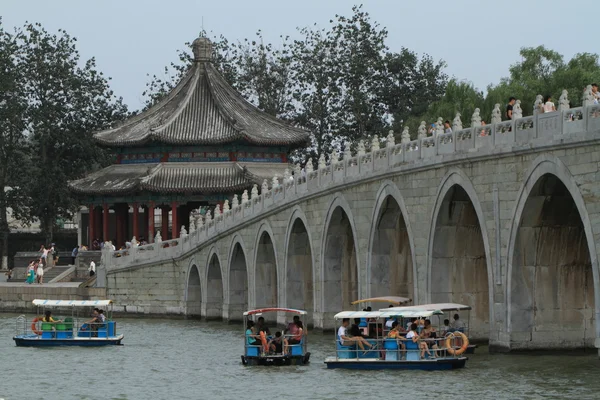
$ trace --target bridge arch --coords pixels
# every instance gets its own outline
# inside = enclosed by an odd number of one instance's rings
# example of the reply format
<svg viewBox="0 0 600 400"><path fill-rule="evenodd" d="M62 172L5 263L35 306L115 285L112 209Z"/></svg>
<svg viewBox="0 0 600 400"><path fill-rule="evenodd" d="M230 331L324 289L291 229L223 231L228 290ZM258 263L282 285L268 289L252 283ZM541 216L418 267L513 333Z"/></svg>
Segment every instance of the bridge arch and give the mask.
<svg viewBox="0 0 600 400"><path fill-rule="evenodd" d="M430 230L427 262L428 268L428 290L431 302L453 302L471 305L470 335L476 339L489 339L493 318L493 273L491 264L489 242L484 215L476 192L471 182L464 172L457 168L451 168L442 180L436 196L432 217Z"/></svg>
<svg viewBox="0 0 600 400"><path fill-rule="evenodd" d="M593 347L595 338L599 336L599 293L595 289L599 282L597 254L593 231L585 203L575 180L568 169L558 158L545 154L534 159L522 185L517 199L510 231L507 258L507 325L511 338L511 348Z"/></svg>
<svg viewBox="0 0 600 400"><path fill-rule="evenodd" d="M350 307L350 302L359 297L360 262L358 256L357 232L352 211L347 201L341 193L336 193L328 208L323 228L321 264L321 269L320 273L322 285L321 292L321 304L323 312L336 312Z"/></svg>
<svg viewBox="0 0 600 400"><path fill-rule="evenodd" d="M398 295L414 299L417 292L416 285L416 265L414 261L414 248L413 237L404 200L398 188L392 181L387 180L382 183L377 193L371 221L374 221L371 226L366 268L367 284L367 297L390 295Z"/></svg>
<svg viewBox="0 0 600 400"><path fill-rule="evenodd" d="M282 285L285 289L281 295L282 305L287 307L294 308L303 309L309 312L308 318L312 318L312 313L314 309L314 256L312 248L312 237L306 217L304 213L300 207L296 206L293 211L288 221L285 239L285 253L283 278L285 283Z"/></svg>
<svg viewBox="0 0 600 400"><path fill-rule="evenodd" d="M208 252L205 281L206 283L206 309L205 314L207 319L221 319L222 317L224 298L224 286L221 259L214 245Z"/></svg>
<svg viewBox="0 0 600 400"><path fill-rule="evenodd" d="M200 277L200 271L195 259L192 259L188 267L184 300L185 300L185 314L188 316L199 317L201 316L202 300L202 283Z"/></svg>
<svg viewBox="0 0 600 400"><path fill-rule="evenodd" d="M229 254L228 283L228 318L231 320L241 318L243 312L248 309L248 284L247 249L240 235L235 235L232 240L230 247Z"/></svg>
<svg viewBox="0 0 600 400"><path fill-rule="evenodd" d="M258 228L255 245L254 280L254 304L257 308L266 307L274 307L278 306L278 266L273 231L268 223L264 223Z"/></svg>

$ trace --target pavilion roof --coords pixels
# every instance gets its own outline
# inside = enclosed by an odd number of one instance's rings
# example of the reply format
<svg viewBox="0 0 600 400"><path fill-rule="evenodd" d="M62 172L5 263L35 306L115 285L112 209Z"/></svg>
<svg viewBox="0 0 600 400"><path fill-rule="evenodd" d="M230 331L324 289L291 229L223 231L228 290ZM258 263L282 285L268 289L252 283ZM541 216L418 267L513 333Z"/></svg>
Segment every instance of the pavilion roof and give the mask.
<svg viewBox="0 0 600 400"><path fill-rule="evenodd" d="M292 126L258 109L247 101L234 89L229 85L212 64L212 49L209 39L199 38L193 43L195 60L191 67L178 84L163 100L141 113L126 120L122 124L95 134L94 139L102 145L113 147L139 146L151 142L175 145L215 145L240 141L262 146L291 146L296 147L307 143L310 132Z"/></svg>
<svg viewBox="0 0 600 400"><path fill-rule="evenodd" d="M275 176L282 177L288 164L278 163L209 162L205 163L191 162L169 163L125 164L115 164L88 175L83 178L69 183L70 188L76 193L88 195L117 195L144 191L158 193L197 193L204 194L237 192L250 188L254 183L259 184L265 179L269 180Z"/></svg>

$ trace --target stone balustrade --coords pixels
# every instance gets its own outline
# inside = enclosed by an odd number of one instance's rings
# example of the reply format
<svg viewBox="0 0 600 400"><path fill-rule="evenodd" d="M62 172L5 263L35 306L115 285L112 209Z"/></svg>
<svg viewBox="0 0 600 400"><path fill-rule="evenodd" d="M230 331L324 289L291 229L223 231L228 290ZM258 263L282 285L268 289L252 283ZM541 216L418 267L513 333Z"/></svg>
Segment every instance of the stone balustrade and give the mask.
<svg viewBox="0 0 600 400"><path fill-rule="evenodd" d="M354 184L362 180L373 179L393 171L398 172L432 167L437 164L480 157L496 157L501 154L519 151L530 151L550 146L560 146L575 142L598 140L600 129L600 105L589 105L582 107L525 117L493 124L468 128L389 146L371 145L371 152L366 152L362 140L358 148L358 153L352 157L347 150L343 158L331 157L333 163L326 165L321 157L315 171L312 166L307 166L305 176L300 176L298 166L292 178L287 173L283 181L273 179L270 190L265 180L260 195L254 187L250 199L247 193L240 195L241 202L235 201L225 210L215 209L212 218L208 216L189 229L190 233L179 238L113 252L106 249L103 255L103 263L108 270L126 269L133 266L159 262L178 258L243 225L307 198L340 185Z"/></svg>

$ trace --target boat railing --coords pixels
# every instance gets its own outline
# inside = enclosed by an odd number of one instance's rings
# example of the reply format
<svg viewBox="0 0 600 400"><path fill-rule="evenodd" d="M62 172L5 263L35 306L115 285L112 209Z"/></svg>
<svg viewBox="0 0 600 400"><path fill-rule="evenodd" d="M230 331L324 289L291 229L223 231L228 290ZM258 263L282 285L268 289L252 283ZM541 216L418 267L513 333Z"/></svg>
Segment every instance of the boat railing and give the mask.
<svg viewBox="0 0 600 400"><path fill-rule="evenodd" d="M16 318L16 325L15 329L16 335L24 335L28 333L28 321L26 316L25 315L21 315Z"/></svg>
<svg viewBox="0 0 600 400"><path fill-rule="evenodd" d="M16 328L17 335L36 335L44 339L90 339L107 338L117 336L117 329L116 322L108 319L102 323L95 323L83 322L75 318L68 317L63 319L58 318L53 322L44 322L41 318L37 318L30 322L25 315L17 317Z"/></svg>
<svg viewBox="0 0 600 400"><path fill-rule="evenodd" d="M468 342L463 342L462 336L450 332L447 336L439 338L420 338L416 342L411 339L379 337L375 338L365 337L360 341L353 339L340 344L339 338L336 341L336 359L349 359L351 360L372 359L390 361L399 361L403 360L410 361L457 358L461 358L466 349Z"/></svg>
<svg viewBox="0 0 600 400"><path fill-rule="evenodd" d="M308 335L303 335L300 343L289 343L292 338L297 335L285 334L282 335L282 339L287 345L282 344L282 352L277 352L273 351L269 348L266 352L262 343L259 345L249 345L245 338L244 353L247 356L262 356L260 357L269 356L299 356L307 354ZM267 341L267 346L275 336L273 335L269 335L266 337Z"/></svg>

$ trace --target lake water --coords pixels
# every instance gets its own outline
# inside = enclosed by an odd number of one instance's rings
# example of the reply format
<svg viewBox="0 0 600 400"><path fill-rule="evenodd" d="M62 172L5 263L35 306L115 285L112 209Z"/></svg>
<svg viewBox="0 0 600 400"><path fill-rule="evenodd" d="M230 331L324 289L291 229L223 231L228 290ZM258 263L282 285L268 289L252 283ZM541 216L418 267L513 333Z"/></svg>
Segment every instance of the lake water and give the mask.
<svg viewBox="0 0 600 400"><path fill-rule="evenodd" d="M101 348L18 348L14 345L15 315L0 315L0 399L186 399L387 399L427 398L436 399L600 399L600 363L595 353L576 353L569 355L489 355L485 347L478 349L478 354L471 355L465 369L441 372L403 371L359 371L327 370L323 361L332 352L333 334L310 334L311 363L307 366L289 367L244 367L241 363L243 336L241 325L184 320L118 319L118 329L125 334L124 345Z"/></svg>

